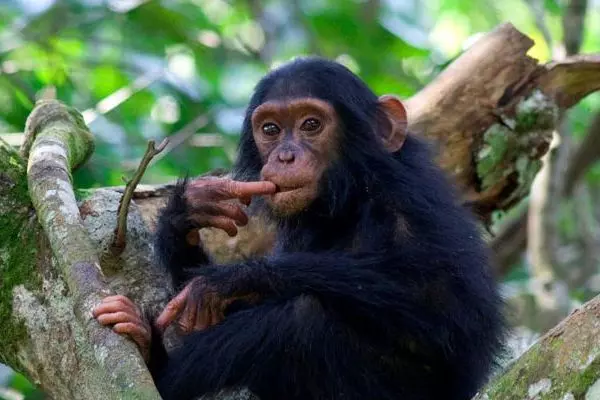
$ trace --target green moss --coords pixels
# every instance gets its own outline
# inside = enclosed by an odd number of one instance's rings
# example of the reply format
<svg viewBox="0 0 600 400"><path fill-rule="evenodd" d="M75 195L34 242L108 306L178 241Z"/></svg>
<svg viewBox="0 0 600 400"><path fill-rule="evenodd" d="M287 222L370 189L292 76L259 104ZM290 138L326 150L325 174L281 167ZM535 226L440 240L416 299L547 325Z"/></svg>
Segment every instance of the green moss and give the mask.
<svg viewBox="0 0 600 400"><path fill-rule="evenodd" d="M597 359L593 362L586 368L584 372L578 374L574 374L573 382L568 383L569 391L577 398L583 398L584 395L593 383L599 379L600 375L600 360Z"/></svg>
<svg viewBox="0 0 600 400"><path fill-rule="evenodd" d="M551 99L538 90L534 90L531 95L521 101L516 107L514 117L510 115L497 115L502 122L491 125L483 134L482 141L475 158L477 177L480 183L479 190L485 191L491 188L499 189L514 184L516 179L518 186L511 190L510 196L504 200L499 206L510 205L527 194L533 179L541 167L540 156L541 158L544 141L550 142L551 132L555 127L559 116L559 109Z"/></svg>
<svg viewBox="0 0 600 400"><path fill-rule="evenodd" d="M94 137L89 130L81 114L74 108L66 106L68 112L80 132L75 135L70 135L70 139L69 148L76 152L76 153L71 164L71 170L75 170L80 165L81 165L87 161L94 151L95 147Z"/></svg>
<svg viewBox="0 0 600 400"><path fill-rule="evenodd" d="M528 98L519 103L516 110L516 121L515 132L526 132L553 129L556 125L559 114L559 108L553 101L539 90L535 89Z"/></svg>
<svg viewBox="0 0 600 400"><path fill-rule="evenodd" d="M542 161L538 159L532 159L525 155L520 155L515 163L516 171L518 174L518 189L513 192L510 200L513 198L520 198L526 196L529 191L535 177L542 166Z"/></svg>
<svg viewBox="0 0 600 400"><path fill-rule="evenodd" d="M511 368L509 372L505 374L488 389L487 393L490 399L503 399L522 398L526 397L529 385L547 377L553 368L549 359L541 356L539 348L534 347L526 353L518 360L516 365Z"/></svg>
<svg viewBox="0 0 600 400"><path fill-rule="evenodd" d="M22 284L31 289L39 287L40 282L34 278L38 275L34 272L37 249L36 239L40 228L33 214L27 188L26 169L23 161L17 153L7 144L0 140L0 179L2 183L0 187L0 321L2 321L2 340L0 340L0 361L13 366L18 366L15 356L18 342L27 336L22 322L16 321L12 315L12 291L15 286Z"/></svg>
<svg viewBox="0 0 600 400"><path fill-rule="evenodd" d="M483 144L477 155L477 164L476 168L477 174L481 181L481 186L483 190L493 186L497 182L502 179L505 173L505 159L510 146L511 138L513 134L509 129L499 124L494 124L483 134Z"/></svg>
<svg viewBox="0 0 600 400"><path fill-rule="evenodd" d="M566 343L561 336L550 339L542 344L536 345L526 353L503 375L486 389L489 400L514 399L520 399L529 398L529 390L532 385L544 379L549 379L552 383L548 392L540 393L536 399L545 400L562 400L567 393L571 393L575 399L583 399L587 391L600 377L600 358L596 357L593 361L584 366L586 360L594 353L593 348L577 348L567 351L564 346L571 347L574 343ZM569 357L568 362L561 358L565 356Z"/></svg>
<svg viewBox="0 0 600 400"><path fill-rule="evenodd" d="M88 198L98 190L96 189L74 189L74 191L75 197L78 202L85 200Z"/></svg>

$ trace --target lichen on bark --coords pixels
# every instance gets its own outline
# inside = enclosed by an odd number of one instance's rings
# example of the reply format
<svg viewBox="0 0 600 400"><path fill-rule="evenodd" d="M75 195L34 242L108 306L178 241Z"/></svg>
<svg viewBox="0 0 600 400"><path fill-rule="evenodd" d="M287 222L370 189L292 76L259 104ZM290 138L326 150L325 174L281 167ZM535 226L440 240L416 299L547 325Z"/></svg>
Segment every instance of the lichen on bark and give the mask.
<svg viewBox="0 0 600 400"><path fill-rule="evenodd" d="M0 340L0 361L15 366L19 367L18 353L19 345L26 337L26 331L23 322L14 316L12 308L13 304L13 289L20 285L33 290L39 287L41 282L35 270L37 247L35 242L39 227L32 213L31 202L28 195L25 163L18 153L0 139L0 320L2 324L2 340Z"/></svg>
<svg viewBox="0 0 600 400"><path fill-rule="evenodd" d="M483 134L480 148L475 157L476 171L481 191L493 191L506 185L501 182L510 181L511 192L504 195L502 200L496 203L497 209L506 209L527 195L533 179L541 166L539 159L547 151L552 135L552 131L556 125L558 118L558 107L551 99L539 90L533 90L531 94L518 103L511 115L502 114L498 115L498 122L488 127Z"/></svg>
<svg viewBox="0 0 600 400"><path fill-rule="evenodd" d="M562 400L571 396L575 399L595 399L599 397L590 397L596 389L595 384L600 378L600 344L597 339L600 335L600 298L596 298L576 311L567 319L552 329L517 360L493 381L474 400L534 399L547 400Z"/></svg>
<svg viewBox="0 0 600 400"><path fill-rule="evenodd" d="M22 319L24 324L15 326L11 348L7 350L13 359L6 359L11 366L20 369L54 398L90 399L95 398L159 399L158 394L146 366L133 342L98 324L91 316L90 311L102 298L115 292L103 275L98 256L98 250L90 238L90 233L84 225L72 187L71 170L86 160L93 150L93 138L76 111L56 101L46 101L38 104L28 119L26 129L27 139L21 155L28 158L27 170L14 152L0 158L9 168L1 194L11 233L20 233L26 226L27 217L42 228L26 230L34 241L29 248L38 250L39 260L28 260L28 269L21 269L23 262L15 259L16 255L26 254L21 243L12 242L10 249L4 251L3 268L10 272L27 273L27 281L14 279L10 286L2 284L2 302L3 312ZM165 281L147 273L148 279L162 285L162 297L166 297ZM115 225L107 226L104 232L111 237ZM140 292L148 294L149 285L140 284ZM18 199L27 206L19 207ZM28 193L32 201L25 202ZM30 286L36 279L39 285ZM118 260L125 264L131 260ZM22 193L12 193L20 189ZM142 239L148 236L139 234Z"/></svg>

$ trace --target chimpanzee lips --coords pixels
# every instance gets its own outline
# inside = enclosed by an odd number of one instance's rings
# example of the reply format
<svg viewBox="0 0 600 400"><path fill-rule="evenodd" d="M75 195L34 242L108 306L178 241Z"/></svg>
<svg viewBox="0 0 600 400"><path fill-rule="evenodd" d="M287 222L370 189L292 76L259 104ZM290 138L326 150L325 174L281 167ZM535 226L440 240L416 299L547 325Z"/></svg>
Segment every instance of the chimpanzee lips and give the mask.
<svg viewBox="0 0 600 400"><path fill-rule="evenodd" d="M266 179L270 181L276 185L276 193L281 192L287 192L299 189L301 189L306 186L307 186L307 183L305 182L300 181L296 182L291 182L287 181L282 184L278 183L276 180L272 180Z"/></svg>

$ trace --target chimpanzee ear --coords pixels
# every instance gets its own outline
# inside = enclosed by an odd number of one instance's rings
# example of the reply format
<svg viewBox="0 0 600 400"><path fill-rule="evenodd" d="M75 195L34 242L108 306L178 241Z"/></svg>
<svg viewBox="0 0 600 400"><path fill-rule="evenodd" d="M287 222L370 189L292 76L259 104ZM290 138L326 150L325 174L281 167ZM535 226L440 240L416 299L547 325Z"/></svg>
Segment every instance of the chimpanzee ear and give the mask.
<svg viewBox="0 0 600 400"><path fill-rule="evenodd" d="M392 153L398 151L403 145L407 135L407 120L406 109L400 100L396 97L392 95L384 95L379 98L379 104L387 117L387 123L380 127L383 142L385 147Z"/></svg>

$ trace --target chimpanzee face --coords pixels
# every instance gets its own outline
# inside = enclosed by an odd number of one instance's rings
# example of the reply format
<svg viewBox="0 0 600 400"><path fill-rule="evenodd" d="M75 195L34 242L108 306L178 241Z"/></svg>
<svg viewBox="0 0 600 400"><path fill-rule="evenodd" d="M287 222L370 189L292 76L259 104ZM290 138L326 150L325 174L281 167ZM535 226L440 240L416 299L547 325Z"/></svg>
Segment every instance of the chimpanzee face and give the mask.
<svg viewBox="0 0 600 400"><path fill-rule="evenodd" d="M328 102L314 98L298 98L265 102L255 109L252 115L253 136L263 162L261 173L261 179L273 182L277 187L277 193L266 197L268 203L276 215L285 216L296 214L309 206L318 196L320 182L324 173L335 159L340 136L338 118L334 109Z"/></svg>

